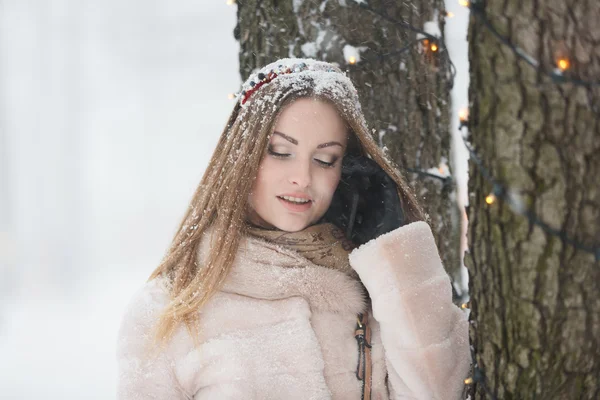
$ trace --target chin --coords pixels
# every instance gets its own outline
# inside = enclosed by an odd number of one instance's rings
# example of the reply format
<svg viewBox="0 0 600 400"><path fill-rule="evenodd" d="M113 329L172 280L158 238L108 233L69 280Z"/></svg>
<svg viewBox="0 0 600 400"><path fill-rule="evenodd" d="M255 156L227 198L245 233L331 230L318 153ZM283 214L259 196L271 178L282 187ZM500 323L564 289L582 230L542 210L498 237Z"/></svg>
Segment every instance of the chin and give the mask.
<svg viewBox="0 0 600 400"><path fill-rule="evenodd" d="M285 221L283 222L272 225L276 226L279 229L283 231L290 232L297 232L302 230L306 228L311 225L312 225L312 223L308 221Z"/></svg>

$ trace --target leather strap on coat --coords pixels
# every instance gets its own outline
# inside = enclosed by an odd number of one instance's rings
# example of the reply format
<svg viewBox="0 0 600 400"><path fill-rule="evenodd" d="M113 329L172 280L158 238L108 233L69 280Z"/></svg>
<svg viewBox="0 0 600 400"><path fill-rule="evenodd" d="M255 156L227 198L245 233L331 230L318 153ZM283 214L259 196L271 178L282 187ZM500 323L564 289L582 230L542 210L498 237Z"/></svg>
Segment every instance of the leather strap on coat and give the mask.
<svg viewBox="0 0 600 400"><path fill-rule="evenodd" d="M371 398L372 371L371 350L371 331L368 325L368 311L362 314L358 314L357 321L357 326L355 332L355 336L358 343L358 362L356 374L357 378L362 381L362 400L370 400Z"/></svg>

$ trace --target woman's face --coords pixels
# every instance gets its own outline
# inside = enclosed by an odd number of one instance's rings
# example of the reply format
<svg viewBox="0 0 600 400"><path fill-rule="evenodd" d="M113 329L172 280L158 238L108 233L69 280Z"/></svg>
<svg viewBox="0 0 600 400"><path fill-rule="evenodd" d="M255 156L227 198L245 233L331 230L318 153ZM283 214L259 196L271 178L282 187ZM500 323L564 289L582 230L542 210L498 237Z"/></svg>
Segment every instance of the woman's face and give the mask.
<svg viewBox="0 0 600 400"><path fill-rule="evenodd" d="M302 98L293 102L282 111L270 139L268 150L259 167L258 173L249 197L250 213L250 220L259 226L291 232L302 230L318 221L328 209L341 176L341 164L347 142L347 130L344 122L332 105L316 99Z"/></svg>

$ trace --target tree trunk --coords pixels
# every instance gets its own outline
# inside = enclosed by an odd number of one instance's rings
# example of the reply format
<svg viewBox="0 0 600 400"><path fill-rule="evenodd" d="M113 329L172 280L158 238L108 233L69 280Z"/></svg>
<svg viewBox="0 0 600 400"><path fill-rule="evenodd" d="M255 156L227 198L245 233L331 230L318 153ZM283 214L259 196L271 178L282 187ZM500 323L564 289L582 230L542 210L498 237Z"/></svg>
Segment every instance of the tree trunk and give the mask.
<svg viewBox="0 0 600 400"><path fill-rule="evenodd" d="M415 40L415 33L397 26L362 8L352 0L238 0L238 25L235 30L235 36L240 42L240 71L243 80L255 69L283 57L308 57L337 63L347 71L357 88L365 115L380 146L387 148L388 155L403 171L428 212L444 264L453 280L459 280L461 261L459 255L460 216L456 205L455 184L408 171L438 169L441 165L449 170L450 131L449 127L451 72L441 45L439 52L433 53L417 43L409 46L409 51L379 60L378 56L399 50ZM426 22L443 32L443 0L428 0L412 4L395 0L370 0L369 4L391 18L422 28ZM361 49L361 61L351 66L345 61L343 49L347 44Z"/></svg>
<svg viewBox="0 0 600 400"><path fill-rule="evenodd" d="M487 395L483 383L476 381L475 399L490 398L489 391L500 399L600 399L600 264L591 252L579 249L563 239L573 239L590 248L597 248L600 235L600 192L598 186L600 171L600 86L588 88L570 83L556 83L539 71L553 71L559 57L568 57L571 66L563 75L596 82L600 81L600 3L596 0L500 1L474 2L485 14L472 10L469 34L470 52L470 140L486 171L521 200L523 209L534 214L565 237L553 235L510 207L509 202L501 199L488 206L484 198L494 189L472 158L470 163L469 255L465 260L470 273L471 319L471 340L476 352L476 361L486 377ZM519 59L514 51L494 37L479 15L484 15L499 32L540 64L536 68Z"/></svg>

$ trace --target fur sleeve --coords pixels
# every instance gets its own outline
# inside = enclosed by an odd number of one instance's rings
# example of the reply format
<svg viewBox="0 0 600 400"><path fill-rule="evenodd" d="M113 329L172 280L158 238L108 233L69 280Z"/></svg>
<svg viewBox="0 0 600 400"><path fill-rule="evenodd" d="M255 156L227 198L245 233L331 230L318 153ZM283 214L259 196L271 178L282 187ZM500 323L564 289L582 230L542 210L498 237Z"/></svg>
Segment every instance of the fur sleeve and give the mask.
<svg viewBox="0 0 600 400"><path fill-rule="evenodd" d="M146 284L134 297L127 309L122 321L118 336L117 348L118 376L118 400L185 399L191 398L182 391L175 375L173 364L166 349L159 350L153 343L153 330L159 314L168 302L168 295L165 289L155 280Z"/></svg>
<svg viewBox="0 0 600 400"><path fill-rule="evenodd" d="M451 283L443 268L430 227L424 222L415 222L392 231L354 250L350 256L350 262L370 294L374 317L380 324L382 342L385 350L390 392L394 394L394 398L436 399L460 399L470 363L468 332L468 323L464 314L451 300Z"/></svg>

